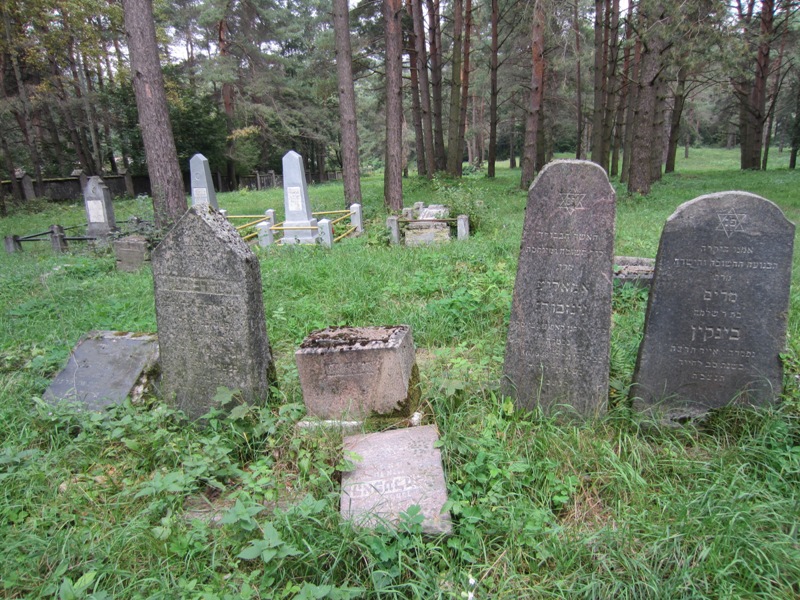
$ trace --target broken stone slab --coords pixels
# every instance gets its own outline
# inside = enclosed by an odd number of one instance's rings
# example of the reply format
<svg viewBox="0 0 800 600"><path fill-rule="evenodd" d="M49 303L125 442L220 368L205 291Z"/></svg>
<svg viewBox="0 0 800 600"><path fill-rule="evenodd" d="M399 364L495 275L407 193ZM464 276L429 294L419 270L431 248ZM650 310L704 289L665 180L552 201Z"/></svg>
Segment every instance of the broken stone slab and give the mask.
<svg viewBox="0 0 800 600"><path fill-rule="evenodd" d="M132 235L114 241L113 245L115 254L117 270L125 272L134 272L141 268L145 261L149 260L149 252L146 237L139 235Z"/></svg>
<svg viewBox="0 0 800 600"><path fill-rule="evenodd" d="M362 420L371 416L390 418L408 418L416 408L420 395L418 384L419 376L415 360L415 351L410 327L406 325L372 327L335 327L313 332L303 342L300 348L295 354L305 404L309 416L331 420Z"/></svg>
<svg viewBox="0 0 800 600"><path fill-rule="evenodd" d="M433 204L423 208L419 212L418 219L422 220L431 219L444 219L449 217L449 208L440 204Z"/></svg>
<svg viewBox="0 0 800 600"><path fill-rule="evenodd" d="M638 287L650 287L652 281L655 264L655 259L638 257L620 256L614 256L614 279L622 284L630 283Z"/></svg>
<svg viewBox="0 0 800 600"><path fill-rule="evenodd" d="M44 400L54 405L63 402L71 402L81 405L88 410L98 411L122 403L128 396L133 400L139 399L151 384L155 374L159 355L157 337L153 334L111 331L91 331L83 337L73 349L66 366L53 380L43 396Z"/></svg>
<svg viewBox="0 0 800 600"><path fill-rule="evenodd" d="M434 446L440 437L434 424L419 427L351 436L344 439L344 458L353 462L355 467L352 471L344 472L342 477L341 516L359 526L372 528L382 525L395 526L400 522L401 514L418 505L423 516L422 531L431 534L449 534L452 530L450 514L443 509L448 497L440 450Z"/></svg>
<svg viewBox="0 0 800 600"><path fill-rule="evenodd" d="M446 223L434 222L428 223L412 222L407 225L404 238L406 246L421 246L450 241L451 237L450 226Z"/></svg>

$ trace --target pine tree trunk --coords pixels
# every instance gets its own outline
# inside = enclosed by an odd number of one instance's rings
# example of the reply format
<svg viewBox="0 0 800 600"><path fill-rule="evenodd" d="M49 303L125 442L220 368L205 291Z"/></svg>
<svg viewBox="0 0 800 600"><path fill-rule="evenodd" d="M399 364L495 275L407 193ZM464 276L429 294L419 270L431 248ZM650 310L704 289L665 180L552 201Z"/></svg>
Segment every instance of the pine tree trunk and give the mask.
<svg viewBox="0 0 800 600"><path fill-rule="evenodd" d="M592 126L591 160L606 169L603 153L603 127L605 111L607 64L607 51L608 31L606 20L605 0L595 0L594 41L594 100Z"/></svg>
<svg viewBox="0 0 800 600"><path fill-rule="evenodd" d="M412 106L412 116L415 134L415 151L417 172L419 176L424 176L428 175L426 168L426 161L422 120L422 112L420 99L419 68L416 45L416 37L414 31L407 31L408 39L408 44L407 51L409 58L410 87ZM413 20L413 10L411 4L411 0L405 0L406 11L409 17Z"/></svg>
<svg viewBox="0 0 800 600"><path fill-rule="evenodd" d="M341 135L342 161L343 178L345 201L347 207L354 203L361 203L359 144L357 127L356 106L352 67L352 53L350 35L348 5L347 0L334 0L333 4L339 104Z"/></svg>
<svg viewBox="0 0 800 600"><path fill-rule="evenodd" d="M578 9L578 0L575 0L573 7L573 26L575 34L576 75L575 79L576 91L576 119L577 123L576 146L576 159L580 159L583 152L583 148L582 143L583 139L584 127L582 97L581 58L581 44L580 23Z"/></svg>
<svg viewBox="0 0 800 600"><path fill-rule="evenodd" d="M526 119L525 140L521 169L520 187L527 190L534 178L537 155L537 143L539 136L540 114L542 108L544 65L544 12L541 0L535 0L532 18L531 33L532 66L531 73L531 89Z"/></svg>
<svg viewBox="0 0 800 600"><path fill-rule="evenodd" d="M428 12L430 55L430 65L431 75L430 79L432 100L431 112L433 121L433 133L435 164L436 170L443 172L446 168L446 154L444 142L443 109L442 42L441 35L440 4L439 0L426 0Z"/></svg>
<svg viewBox="0 0 800 600"><path fill-rule="evenodd" d="M447 171L451 176L458 176L460 171L459 166L462 161L462 154L458 154L461 148L459 144L462 65L463 17L463 0L453 0L453 35L450 98L448 118Z"/></svg>
<svg viewBox="0 0 800 600"><path fill-rule="evenodd" d="M423 141L425 157L425 171L430 179L436 171L433 137L433 129L431 107L430 86L428 74L428 67L427 50L425 40L425 30L422 12L422 0L410 0L412 11L413 26L415 38L415 46L417 57L417 70L419 78L419 84L420 102L422 114Z"/></svg>
<svg viewBox="0 0 800 600"><path fill-rule="evenodd" d="M685 102L685 87L687 74L685 66L682 65L678 71L677 80L670 125L670 131L665 169L664 173L670 173L674 172L675 168L677 148L680 140L680 129L682 114Z"/></svg>
<svg viewBox="0 0 800 600"><path fill-rule="evenodd" d="M150 179L156 227L164 229L172 226L186 212L187 204L170 121L162 71L159 60L151 0L122 0L130 55L132 77Z"/></svg>
<svg viewBox="0 0 800 600"><path fill-rule="evenodd" d="M636 129L637 122L641 69L642 47L641 40L637 39L634 46L634 56L631 71L631 75L628 86L628 98L626 107L622 165L620 175L620 183L626 183L629 178L634 134Z"/></svg>
<svg viewBox="0 0 800 600"><path fill-rule="evenodd" d="M402 31L401 27L402 5L401 0L383 0L383 5L385 24L386 50L385 69L386 77L386 154L384 177L384 201L390 211L399 211L403 208L402 185L403 160L404 156L403 148L402 79Z"/></svg>
<svg viewBox="0 0 800 600"><path fill-rule="evenodd" d="M499 62L498 58L499 46L498 28L499 20L499 0L491 0L491 15L490 19L491 35L490 68L490 113L489 117L490 123L488 157L487 176L491 178L495 178L497 149L498 107L498 97L499 93L498 84L498 76Z"/></svg>
<svg viewBox="0 0 800 600"><path fill-rule="evenodd" d="M470 56L472 21L472 0L466 0L465 11L465 19L463 53L461 87L460 111L458 137L458 153L459 159L456 165L457 169L457 176L461 177L463 173L463 157L466 131L467 109L469 97L470 65Z"/></svg>

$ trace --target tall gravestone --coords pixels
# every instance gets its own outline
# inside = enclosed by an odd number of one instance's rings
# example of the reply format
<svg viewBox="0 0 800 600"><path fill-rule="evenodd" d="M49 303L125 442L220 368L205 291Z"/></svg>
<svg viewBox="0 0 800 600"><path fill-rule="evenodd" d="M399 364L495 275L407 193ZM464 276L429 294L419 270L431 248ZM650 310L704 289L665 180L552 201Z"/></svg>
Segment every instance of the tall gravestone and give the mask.
<svg viewBox="0 0 800 600"><path fill-rule="evenodd" d="M632 391L635 407L662 421L676 423L703 416L708 410L733 403L754 405L768 403L781 392L782 372L779 356L785 345L795 227L774 203L753 194L735 191L702 196L681 205L667 221L661 237L649 299L643 339L639 350Z"/></svg>
<svg viewBox="0 0 800 600"><path fill-rule="evenodd" d="M207 412L219 386L239 390L244 400L251 403L266 399L270 383L274 378L274 367L265 323L260 270L256 256L228 221L207 205L203 204L190 208L152 253L151 259L154 282L158 334L161 357L163 397L194 419Z"/></svg>
<svg viewBox="0 0 800 600"><path fill-rule="evenodd" d="M283 226L287 228L300 228L298 229L284 229L283 244L314 244L319 236L317 221L312 215L302 157L294 151L289 151L283 158L283 177L285 212L285 220Z"/></svg>
<svg viewBox="0 0 800 600"><path fill-rule="evenodd" d="M203 203L209 204L215 209L219 209L209 164L207 158L201 154L196 154L190 160L191 193L192 201L192 205L197 205Z"/></svg>
<svg viewBox="0 0 800 600"><path fill-rule="evenodd" d="M91 176L87 180L84 190L84 201L87 220L87 236L102 239L107 237L116 227L113 205L110 191L99 176Z"/></svg>
<svg viewBox="0 0 800 600"><path fill-rule="evenodd" d="M503 392L515 398L519 407L531 408L538 404L547 410L564 404L580 414L591 415L603 409L607 402L611 312L613 247L615 220L615 194L602 167L588 161L560 160L546 165L529 190L505 356Z"/></svg>

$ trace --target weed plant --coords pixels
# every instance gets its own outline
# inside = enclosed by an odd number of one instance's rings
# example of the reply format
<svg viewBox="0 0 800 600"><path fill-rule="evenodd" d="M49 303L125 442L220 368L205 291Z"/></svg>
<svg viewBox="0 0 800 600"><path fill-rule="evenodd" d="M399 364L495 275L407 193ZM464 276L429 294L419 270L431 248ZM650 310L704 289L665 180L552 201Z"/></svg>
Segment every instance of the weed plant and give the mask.
<svg viewBox="0 0 800 600"><path fill-rule="evenodd" d="M721 411L706 422L678 430L644 429L625 403L643 323L647 292L627 286L614 289L609 413L585 423L518 410L497 392L526 198L518 188L518 172L501 168L493 181L476 170L462 181L406 179L406 206L418 201L456 205L475 218L471 240L432 248L392 248L383 234L382 180L377 175L363 178L367 236L343 241L332 250L304 247L259 249L268 329L278 368L279 386L267 406L239 406L227 415L212 409L202 430L153 397L94 414L42 402L42 393L80 336L92 329L156 331L150 268L132 274L116 272L111 254L74 243L69 254L52 256L48 244L26 244L24 252L0 258L0 598L198 598L795 598L800 596L800 515L799 336L800 310L796 284L791 295L784 401L774 409ZM333 325L378 325L410 323L417 348L426 420L439 426L454 532L450 537L424 537L417 509L410 509L397 530L363 531L341 521L337 508L342 470L348 469L338 433L295 428L304 411L292 352L311 330ZM704 193L736 188L760 194L778 203L793 222L800 216L799 175L787 170L741 174L733 152L693 149L647 198L627 196L619 185L616 253L654 257L663 222L680 203ZM24 234L83 222L82 207L75 204L38 205L34 211L17 207L0 224L0 235ZM232 214L259 214L269 207L282 214L281 190L220 194L219 203ZM343 207L341 184L310 187L315 211ZM117 201L115 211L123 218L144 211L142 200Z"/></svg>

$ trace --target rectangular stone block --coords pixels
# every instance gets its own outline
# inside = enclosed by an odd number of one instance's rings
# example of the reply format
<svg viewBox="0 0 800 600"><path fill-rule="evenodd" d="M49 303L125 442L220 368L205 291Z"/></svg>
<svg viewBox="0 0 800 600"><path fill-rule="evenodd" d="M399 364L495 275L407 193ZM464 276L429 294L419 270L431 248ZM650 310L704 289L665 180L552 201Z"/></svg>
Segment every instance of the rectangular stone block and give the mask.
<svg viewBox="0 0 800 600"><path fill-rule="evenodd" d="M386 327L336 327L314 332L306 338L295 355L305 404L309 415L323 419L346 420L362 420L372 415L384 417L409 417L419 402L418 372L415 360L415 351L410 327L405 325Z"/></svg>
<svg viewBox="0 0 800 600"><path fill-rule="evenodd" d="M677 424L703 416L712 409L728 405L763 405L772 402L780 395L782 387L782 368L779 355L785 347L795 225L788 221L779 207L766 199L744 192L733 191L702 196L681 205L666 222L661 237L645 322L631 393L635 408L662 422Z"/></svg>
<svg viewBox="0 0 800 600"><path fill-rule="evenodd" d="M605 410L608 396L612 284L612 268L615 216L615 193L602 167L587 161L559 160L546 164L529 189L505 355L503 393L516 399L518 407L530 408L539 405L546 409L567 410L590 416Z"/></svg>
<svg viewBox="0 0 800 600"><path fill-rule="evenodd" d="M89 410L97 411L122 402L128 397L137 398L151 382L150 378L158 361L158 344L156 335L113 331L92 331L82 338L72 351L66 365L53 380L43 396L44 400L53 404L64 402L74 402Z"/></svg>
<svg viewBox="0 0 800 600"><path fill-rule="evenodd" d="M139 235L132 235L114 241L114 248L117 270L125 272L134 272L141 268L145 261L149 259L148 243L144 237Z"/></svg>
<svg viewBox="0 0 800 600"><path fill-rule="evenodd" d="M451 236L449 224L445 223L434 222L432 223L424 223L417 222L413 223L409 223L405 230L405 246L421 246L450 241Z"/></svg>
<svg viewBox="0 0 800 600"><path fill-rule="evenodd" d="M243 400L252 403L267 400L270 385L274 380L274 367L265 324L261 277L258 259L233 226L207 204L201 203L190 208L153 251L152 260L156 311L162 370L162 395L165 400L183 411L192 419L197 419L211 409L218 386L239 391Z"/></svg>
<svg viewBox="0 0 800 600"><path fill-rule="evenodd" d="M430 425L384 432L349 436L344 439L345 459L354 461L355 469L342 474L341 516L360 526L373 528L380 525L395 526L400 518L400 514L418 505L423 516L422 531L432 534L449 534L452 528L450 514L443 509L447 499L447 491L440 451L435 445L439 438L435 425Z"/></svg>

